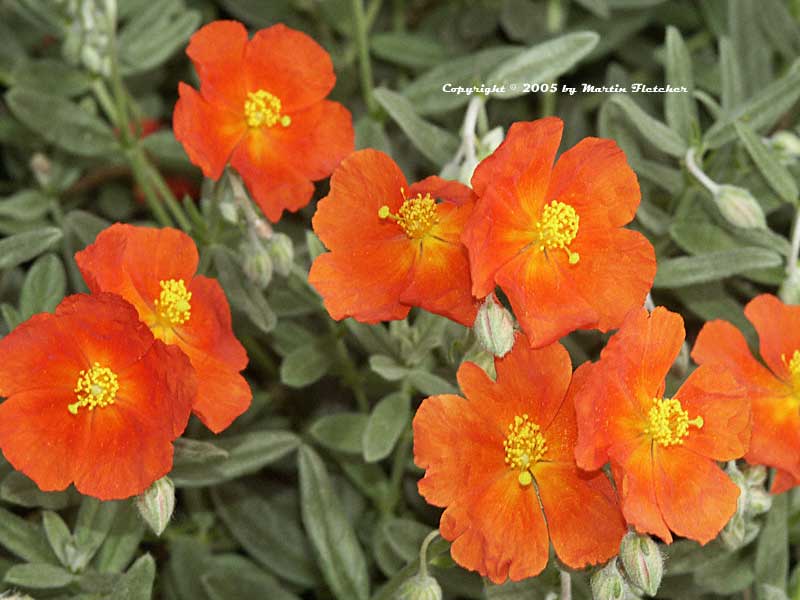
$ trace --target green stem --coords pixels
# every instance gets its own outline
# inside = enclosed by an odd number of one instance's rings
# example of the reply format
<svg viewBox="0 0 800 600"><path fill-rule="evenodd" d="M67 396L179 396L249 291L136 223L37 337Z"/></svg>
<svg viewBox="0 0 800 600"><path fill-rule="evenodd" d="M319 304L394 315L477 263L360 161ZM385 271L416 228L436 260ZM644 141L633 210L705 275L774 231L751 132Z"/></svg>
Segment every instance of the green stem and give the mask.
<svg viewBox="0 0 800 600"><path fill-rule="evenodd" d="M428 564L427 553L429 545L440 535L438 528L428 534L421 544L419 556L419 561L420 565L419 569L419 573L422 577L426 577L428 574Z"/></svg>
<svg viewBox="0 0 800 600"><path fill-rule="evenodd" d="M351 0L355 38L358 52L362 93L368 109L371 114L376 114L378 111L378 107L373 95L374 85L369 52L367 25L364 10L363 0Z"/></svg>
<svg viewBox="0 0 800 600"><path fill-rule="evenodd" d="M399 32L404 32L406 28L405 17L406 13L405 4L405 0L393 0L392 7L392 22L394 31Z"/></svg>
<svg viewBox="0 0 800 600"><path fill-rule="evenodd" d="M546 21L547 31L551 33L558 33L563 27L563 8L560 0L548 0L546 16Z"/></svg>
<svg viewBox="0 0 800 600"><path fill-rule="evenodd" d="M181 229L186 232L191 231L192 225L172 191L166 183L157 168L144 156L143 161L147 165L147 170L156 189L160 194L164 202Z"/></svg>
<svg viewBox="0 0 800 600"><path fill-rule="evenodd" d="M409 427L403 434L396 449L393 459L390 480L389 492L385 508L385 514L392 515L402 495L402 483L406 468L406 466L411 454L413 436Z"/></svg>
<svg viewBox="0 0 800 600"><path fill-rule="evenodd" d="M571 577L569 573L563 570L559 570L560 578L560 590L559 600L572 600L572 592Z"/></svg>
<svg viewBox="0 0 800 600"><path fill-rule="evenodd" d="M169 215L166 211L150 181L147 171L147 165L144 161L144 156L138 148L132 148L126 153L136 182L142 190L147 204L156 221L163 227L172 227L173 223Z"/></svg>

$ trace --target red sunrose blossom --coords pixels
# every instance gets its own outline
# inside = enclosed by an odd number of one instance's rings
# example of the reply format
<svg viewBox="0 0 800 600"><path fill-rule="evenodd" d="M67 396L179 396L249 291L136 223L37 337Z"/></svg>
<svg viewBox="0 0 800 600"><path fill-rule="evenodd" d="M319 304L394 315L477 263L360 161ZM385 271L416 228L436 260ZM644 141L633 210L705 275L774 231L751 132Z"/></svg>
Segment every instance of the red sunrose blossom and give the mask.
<svg viewBox="0 0 800 600"><path fill-rule="evenodd" d="M580 468L595 469L610 461L626 520L640 532L655 534L669 544L672 540L671 531L704 544L716 537L736 511L740 490L716 463L740 458L747 450L750 437L750 407L742 389L725 369L701 366L691 373L680 388L668 398L665 394L665 378L681 349L684 339L683 319L678 315L660 307L649 313L645 308L633 309L602 352L600 362L583 364L574 375L584 381L575 396L579 436L574 453Z"/></svg>
<svg viewBox="0 0 800 600"><path fill-rule="evenodd" d="M129 303L112 294L74 295L63 300L54 313L37 314L0 341L0 396L7 398L0 406L0 447L10 463L33 480L44 491L64 490L73 481L79 492L104 500L123 499L140 493L171 470L173 453L172 441L185 430L196 389L195 373L184 353L155 339Z"/></svg>
<svg viewBox="0 0 800 600"><path fill-rule="evenodd" d="M330 194L319 202L313 221L313 229L330 251L317 257L311 268L309 280L321 295L332 318L339 320L348 317L369 323L406 318L413 305L469 326L473 324L477 310L476 301L471 295L467 252L460 240L461 231L473 208L474 197L470 189L459 183L432 176L409 186L397 164L386 154L372 149L357 151L343 161L331 177Z"/></svg>
<svg viewBox="0 0 800 600"><path fill-rule="evenodd" d="M800 484L800 306L785 304L773 295L763 294L750 301L745 308L745 314L758 332L760 344L760 354L766 367L754 358L742 333L728 322L717 320L706 323L698 336L691 357L699 364L728 370L745 389L752 406L753 419L751 444L744 459L752 464L766 465L778 469L771 488L772 493L778 494Z"/></svg>
<svg viewBox="0 0 800 600"><path fill-rule="evenodd" d="M617 145L611 140L587 138L562 154L553 166L563 127L562 120L552 117L531 122L515 123L499 148L477 166L471 182L478 199L474 213L465 227L462 238L469 251L474 296L483 298L498 286L506 293L523 330L534 347L545 346L576 329L599 329L604 332L619 325L629 310L642 305L655 277L656 264L653 246L640 233L622 228L633 219L641 198L637 179Z"/></svg>
<svg viewBox="0 0 800 600"><path fill-rule="evenodd" d="M432 396L423 401L413 421L415 464L427 471L418 484L420 493L433 505L447 507L440 520L441 535L452 542L451 555L456 562L498 583L537 576L547 565L550 541L561 561L574 569L600 563L616 555L626 528L613 487L604 473L579 471L572 456L577 435L573 396L577 381L572 378L571 360L565 348L557 343L535 350L520 333L513 348L505 357L495 359L496 381L492 381L478 365L465 361L458 370L458 381L466 399L455 395Z"/></svg>
<svg viewBox="0 0 800 600"><path fill-rule="evenodd" d="M243 24L233 21L216 21L203 27L192 36L187 52L194 64L201 83L200 92L182 82L179 87L180 98L174 111L174 131L193 163L199 166L207 177L218 180L228 162L238 171L256 202L271 221L279 221L283 210L296 211L308 204L314 189L312 182L329 176L338 163L354 149L354 135L350 112L341 105L325 99L336 82L330 55L307 35L280 24L258 31L250 41Z"/></svg>
<svg viewBox="0 0 800 600"><path fill-rule="evenodd" d="M198 264L198 251L193 241L187 234L171 228L153 229L116 223L100 233L94 243L76 254L76 262L92 292L110 292L120 295L136 308L142 321L150 328L155 336L168 344L175 344L187 354L197 374L198 386L193 411L207 427L216 433L224 429L249 407L252 395L249 385L239 372L246 367L248 360L245 350L233 334L229 306L223 290L216 280L195 275Z"/></svg>

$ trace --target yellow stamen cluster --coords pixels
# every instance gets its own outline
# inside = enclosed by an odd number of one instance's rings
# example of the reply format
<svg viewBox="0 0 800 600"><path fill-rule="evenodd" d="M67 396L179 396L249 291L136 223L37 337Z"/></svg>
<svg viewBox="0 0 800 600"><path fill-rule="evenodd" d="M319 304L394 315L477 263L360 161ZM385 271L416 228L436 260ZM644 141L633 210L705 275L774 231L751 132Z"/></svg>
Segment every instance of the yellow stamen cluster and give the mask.
<svg viewBox="0 0 800 600"><path fill-rule="evenodd" d="M159 298L154 301L155 306L159 316L171 325L184 324L191 317L191 303L192 293L187 290L183 279L177 280L172 279L160 281L161 291Z"/></svg>
<svg viewBox="0 0 800 600"><path fill-rule="evenodd" d="M379 209L378 216L382 219L389 219L395 221L403 230L409 238L416 239L424 237L439 220L436 202L427 192L423 198L421 193L414 197L406 199L400 208L397 215L391 213L389 207L385 205Z"/></svg>
<svg viewBox="0 0 800 600"><path fill-rule="evenodd" d="M255 92L248 92L247 99L245 102L244 109L246 120L249 127L256 128L263 126L272 127L279 124L287 128L291 123L291 118L287 115L281 115L282 105L280 99L274 95L262 89L260 89Z"/></svg>
<svg viewBox="0 0 800 600"><path fill-rule="evenodd" d="M577 235L579 227L579 217L573 206L555 200L545 205L541 218L536 224L536 229L538 236L538 244L539 250L545 252L549 250L564 250L568 256L569 263L575 265L579 260L579 254L570 251L568 247Z"/></svg>
<svg viewBox="0 0 800 600"><path fill-rule="evenodd" d="M687 412L683 408L679 400L675 398L653 398L653 406L648 413L649 423L645 429L645 433L651 436L654 441L665 447L677 445L682 445L689 432L689 427L694 426L699 429L703 427L704 421L700 415L690 420Z"/></svg>
<svg viewBox="0 0 800 600"><path fill-rule="evenodd" d="M785 354L781 355L782 360L788 367L790 371L792 378L796 379L800 378L800 350L795 350L791 358L787 362L787 358Z"/></svg>
<svg viewBox="0 0 800 600"><path fill-rule="evenodd" d="M78 401L68 405L68 411L76 416L79 408L84 407L91 411L96 407L104 407L114 403L119 386L117 375L110 369L95 362L90 369L80 371L78 380L74 390Z"/></svg>
<svg viewBox="0 0 800 600"><path fill-rule="evenodd" d="M541 433L539 425L529 420L528 414L516 415L513 422L508 425L508 434L503 443L505 451L505 463L513 469L519 469L520 473L518 477L519 484L523 486L531 485L533 478L530 470L545 454L547 450L546 440Z"/></svg>

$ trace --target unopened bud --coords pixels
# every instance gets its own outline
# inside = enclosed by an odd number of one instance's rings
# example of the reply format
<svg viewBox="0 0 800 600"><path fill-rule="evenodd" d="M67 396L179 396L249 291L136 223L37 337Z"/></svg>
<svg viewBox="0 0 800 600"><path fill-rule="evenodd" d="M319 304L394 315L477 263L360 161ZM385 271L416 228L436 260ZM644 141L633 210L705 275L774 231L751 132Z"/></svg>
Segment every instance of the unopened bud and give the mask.
<svg viewBox="0 0 800 600"><path fill-rule="evenodd" d="M501 357L511 350L514 342L514 324L510 313L490 294L485 300L478 312L473 327L474 331L479 342L484 349L497 357Z"/></svg>
<svg viewBox="0 0 800 600"><path fill-rule="evenodd" d="M240 248L240 252L242 257L242 268L246 277L251 282L261 289L265 289L271 280L273 271L273 263L269 252L260 242L256 241L255 243L243 243Z"/></svg>
<svg viewBox="0 0 800 600"><path fill-rule="evenodd" d="M604 567L593 574L591 578L591 584L592 596L594 600L623 600L627 595L628 587L623 577L616 564L615 558Z"/></svg>
<svg viewBox="0 0 800 600"><path fill-rule="evenodd" d="M170 478L165 476L155 482L142 494L136 498L135 503L142 517L156 535L160 535L166 528L174 511L175 503L175 489L174 484Z"/></svg>
<svg viewBox="0 0 800 600"><path fill-rule="evenodd" d="M442 590L436 579L428 575L417 574L404 582L397 592L396 600L442 600Z"/></svg>
<svg viewBox="0 0 800 600"><path fill-rule="evenodd" d="M650 536L630 532L623 538L620 549L620 556L626 573L631 583L649 596L653 596L657 593L663 574L663 558L657 545Z"/></svg>
<svg viewBox="0 0 800 600"><path fill-rule="evenodd" d="M268 250L275 271L282 276L287 276L291 270L294 258L294 246L290 237L282 233L274 233L268 242Z"/></svg>
<svg viewBox="0 0 800 600"><path fill-rule="evenodd" d="M239 216L238 212L238 208L234 202L229 199L227 199L220 202L218 206L220 213L224 220L232 224L238 223Z"/></svg>
<svg viewBox="0 0 800 600"><path fill-rule="evenodd" d="M39 152L35 152L30 159L30 167L38 184L44 188L48 187L51 181L52 177L53 166L51 160L45 155Z"/></svg>
<svg viewBox="0 0 800 600"><path fill-rule="evenodd" d="M498 126L487 133L480 141L477 154L478 160L482 160L492 154L504 140L504 131L502 127Z"/></svg>
<svg viewBox="0 0 800 600"><path fill-rule="evenodd" d="M741 548L744 544L747 533L747 528L744 516L737 511L720 533L720 539L727 548L734 550Z"/></svg>
<svg viewBox="0 0 800 600"><path fill-rule="evenodd" d="M754 229L766 229L766 220L763 210L758 202L747 189L730 185L720 185L714 195L714 200L723 217L730 223L736 227Z"/></svg>
<svg viewBox="0 0 800 600"><path fill-rule="evenodd" d="M772 497L764 488L751 488L748 495L748 501L746 510L748 514L753 516L765 513L770 510L772 503Z"/></svg>
<svg viewBox="0 0 800 600"><path fill-rule="evenodd" d="M748 486L753 487L761 487L765 482L768 474L766 467L762 465L748 465L741 469L742 476L743 475Z"/></svg>
<svg viewBox="0 0 800 600"><path fill-rule="evenodd" d="M784 164L792 164L800 158L800 137L793 132L789 131L779 131L772 136L769 140L770 146L777 152L779 160Z"/></svg>

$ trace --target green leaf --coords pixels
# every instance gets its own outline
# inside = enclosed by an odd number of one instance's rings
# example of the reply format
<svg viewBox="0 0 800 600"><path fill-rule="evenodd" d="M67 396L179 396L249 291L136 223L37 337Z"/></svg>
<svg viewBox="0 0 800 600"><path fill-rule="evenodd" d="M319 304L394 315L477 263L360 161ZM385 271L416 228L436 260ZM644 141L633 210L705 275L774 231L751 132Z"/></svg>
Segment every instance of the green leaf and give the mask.
<svg viewBox="0 0 800 600"><path fill-rule="evenodd" d="M105 502L89 497L84 497L79 510L74 530L74 535L76 551L76 555L71 565L73 570L80 571L86 567L104 542L111 528L119 506L118 502Z"/></svg>
<svg viewBox="0 0 800 600"><path fill-rule="evenodd" d="M329 449L350 454L362 454L362 441L368 418L364 413L342 412L320 417L310 426L309 433L319 444Z"/></svg>
<svg viewBox="0 0 800 600"><path fill-rule="evenodd" d="M53 200L38 190L30 189L26 189L17 192L10 197L0 200L0 217L7 217L16 221L23 222L34 221L45 216Z"/></svg>
<svg viewBox="0 0 800 600"><path fill-rule="evenodd" d="M459 145L457 138L447 131L423 119L417 114L413 105L406 97L385 88L379 88L374 91L374 97L388 113L417 149L421 153L432 162L438 166L442 166L450 160L455 154Z"/></svg>
<svg viewBox="0 0 800 600"><path fill-rule="evenodd" d="M427 535L431 532L431 528L416 521L404 518L390 518L382 523L381 527L388 542L396 554L403 558L405 562L410 562L419 557L420 546Z"/></svg>
<svg viewBox="0 0 800 600"><path fill-rule="evenodd" d="M301 446L299 454L299 474L302 516L304 525L318 557L321 570L330 590L338 600L367 600L369 596L369 579L365 557L331 482L330 478L320 457L309 446Z"/></svg>
<svg viewBox="0 0 800 600"><path fill-rule="evenodd" d="M22 473L17 471L10 471L0 485L0 499L6 502L32 508L42 508L54 510L60 510L71 504L78 495L74 490L67 490L59 492L42 492L34 482Z"/></svg>
<svg viewBox="0 0 800 600"><path fill-rule="evenodd" d="M739 63L730 41L727 37L721 37L719 41L719 54L721 85L722 89L721 94L721 103L724 110L730 115L732 110L742 104L745 98L744 84L742 80L741 67Z"/></svg>
<svg viewBox="0 0 800 600"><path fill-rule="evenodd" d="M145 554L138 559L120 579L111 595L109 596L109 600L150 600L155 579L156 566L154 560L150 554Z"/></svg>
<svg viewBox="0 0 800 600"><path fill-rule="evenodd" d="M169 475L177 487L201 487L218 484L256 471L279 460L296 449L301 441L294 433L277 430L265 430L218 438L216 445L228 453L228 457L211 460L198 464L175 465Z"/></svg>
<svg viewBox="0 0 800 600"><path fill-rule="evenodd" d="M21 88L14 88L5 94L5 99L13 115L28 127L40 135L46 140L73 154L90 157L97 156L107 156L118 150L118 144L109 126L100 119L88 112L79 105L62 97Z"/></svg>
<svg viewBox="0 0 800 600"><path fill-rule="evenodd" d="M281 382L290 387L297 388L305 387L314 383L324 376L330 369L332 365L331 354L325 348L320 346L317 341L297 348L284 358L280 368L280 374Z"/></svg>
<svg viewBox="0 0 800 600"><path fill-rule="evenodd" d="M787 4L779 0L763 0L760 4L758 12L763 32L770 40L775 48L788 60L792 60L800 54L800 24L797 18L791 14Z"/></svg>
<svg viewBox="0 0 800 600"><path fill-rule="evenodd" d="M5 573L4 582L13 586L19 586L31 589L55 589L62 588L73 582L74 578L73 574L61 567L42 563L31 563L27 564L14 565Z"/></svg>
<svg viewBox="0 0 800 600"><path fill-rule="evenodd" d="M20 295L20 308L23 319L27 319L36 313L45 312L52 312L63 298L66 292L66 273L60 258L53 254L45 254L37 259L33 264L27 274Z"/></svg>
<svg viewBox="0 0 800 600"><path fill-rule="evenodd" d="M610 9L607 0L576 0L576 3L580 5L587 10L593 13L594 15L603 19L607 19L610 15Z"/></svg>
<svg viewBox="0 0 800 600"><path fill-rule="evenodd" d="M43 529L39 526L22 518L0 507L0 544L12 553L27 561L37 563L44 562L57 565L58 561L47 541Z"/></svg>
<svg viewBox="0 0 800 600"><path fill-rule="evenodd" d="M471 88L482 84L489 72L495 69L501 63L520 53L523 49L517 46L503 46L487 49L440 64L413 81L401 92L411 103L418 114L423 115L445 112L465 105L473 94L461 93L445 93L442 88L446 84L450 84L450 89Z"/></svg>
<svg viewBox="0 0 800 600"><path fill-rule="evenodd" d="M69 568L73 561L74 553L75 550L73 537L68 527L59 514L50 510L47 510L42 513L43 526L50 546L63 566Z"/></svg>
<svg viewBox="0 0 800 600"><path fill-rule="evenodd" d="M7 326L9 331L14 329L24 321L16 308L7 303L0 303L0 311Z"/></svg>
<svg viewBox="0 0 800 600"><path fill-rule="evenodd" d="M227 451L210 442L182 437L177 439L173 442L174 450L174 459L173 461L175 465L194 465L217 461L221 459L225 459L230 455Z"/></svg>
<svg viewBox="0 0 800 600"><path fill-rule="evenodd" d="M505 91L491 94L500 98L514 98L525 94L524 84L551 83L563 74L567 72L594 49L600 38L596 32L577 32L564 35L529 48L518 55L502 63L489 74L487 85L507 86Z"/></svg>
<svg viewBox="0 0 800 600"><path fill-rule="evenodd" d="M754 132L762 132L768 129L795 104L800 97L800 60L797 60L784 76L769 83L747 102L731 112L725 119L717 122L708 129L704 137L704 144L711 149L717 148L735 139L737 134L734 124L738 121L746 122Z"/></svg>
<svg viewBox="0 0 800 600"><path fill-rule="evenodd" d="M628 96L620 94L614 94L609 102L619 107L632 125L637 129L643 139L647 141L654 147L669 155L682 158L686 153L688 147L682 138L665 124L649 115Z"/></svg>
<svg viewBox="0 0 800 600"><path fill-rule="evenodd" d="M383 152L390 155L392 154L392 149L391 142L385 131L384 124L374 119L367 114L356 121L354 125L355 135L355 143L356 149L372 148ZM315 253L310 251L310 259L314 259L322 252L317 252L317 248L314 248ZM324 250L322 243L318 241L319 246ZM306 235L311 234L315 236L312 231L308 231ZM309 251L312 247L309 243ZM419 111L419 107L415 107Z"/></svg>
<svg viewBox="0 0 800 600"><path fill-rule="evenodd" d="M234 537L249 555L260 564L275 574L303 588L317 585L320 580L320 575L312 558L311 547L300 526L296 504L288 510L276 502L253 492L247 485L239 482L232 482L223 486L216 487L211 490L211 497L219 515Z"/></svg>
<svg viewBox="0 0 800 600"><path fill-rule="evenodd" d="M377 462L389 456L401 435L410 422L411 414L410 400L407 395L401 392L397 392L386 396L377 403L370 415L363 432L363 454L366 462Z"/></svg>
<svg viewBox="0 0 800 600"><path fill-rule="evenodd" d="M288 591L272 576L262 570L243 557L236 555L227 555L212 562L208 572L201 576L201 581L204 588L211 600L250 600L256 598L265 598L271 600L299 600L298 596Z"/></svg>
<svg viewBox="0 0 800 600"><path fill-rule="evenodd" d="M683 140L689 142L698 121L697 107L693 96L694 86L692 73L691 56L678 29L671 26L667 28L666 43L666 82L674 87L684 87L689 91L685 93L667 93L664 97L666 121L669 127L677 131Z"/></svg>
<svg viewBox="0 0 800 600"><path fill-rule="evenodd" d="M714 556L699 567L694 573L694 579L697 586L720 595L728 595L737 593L751 585L755 579L750 558L739 553Z"/></svg>
<svg viewBox="0 0 800 600"><path fill-rule="evenodd" d="M370 44L372 52L377 57L400 65L414 68L435 66L448 59L448 49L435 39L418 34L406 32L386 32L372 35Z"/></svg>
<svg viewBox="0 0 800 600"><path fill-rule="evenodd" d="M81 210L73 210L66 214L63 221L65 230L72 232L82 244L82 248L89 245L94 242L98 234L112 224L106 220L89 212Z"/></svg>
<svg viewBox="0 0 800 600"><path fill-rule="evenodd" d="M15 234L0 240L0 270L9 269L34 258L51 248L61 241L63 235L61 230L54 227L43 227L37 229Z"/></svg>
<svg viewBox="0 0 800 600"><path fill-rule="evenodd" d="M781 494L772 497L772 505L766 516L762 531L760 532L756 548L755 567L755 578L757 583L771 585L785 591L789 566L789 546L787 517L788 519L789 494Z"/></svg>
<svg viewBox="0 0 800 600"><path fill-rule="evenodd" d="M788 170L747 124L740 122L735 122L735 128L749 154L770 187L786 202L797 205L800 192L792 174Z"/></svg>
<svg viewBox="0 0 800 600"><path fill-rule="evenodd" d="M143 521L133 503L128 502L121 505L118 510L116 516L105 540L95 558L94 564L99 572L119 573L127 567L139 550L139 545L144 536L145 526Z"/></svg>
<svg viewBox="0 0 800 600"><path fill-rule="evenodd" d="M55 94L66 97L73 97L88 91L91 85L91 78L87 72L67 64L59 60L44 58L45 59L29 60L18 63L11 76L11 82L12 86L26 89L47 94Z"/></svg>
<svg viewBox="0 0 800 600"><path fill-rule="evenodd" d="M370 356L369 361L370 368L376 373L388 381L397 381L402 379L408 375L410 369L397 363L394 359L388 356L378 354Z"/></svg>
<svg viewBox="0 0 800 600"><path fill-rule="evenodd" d="M264 28L279 22L286 21L291 5L290 0L271 0L269 3L262 0L220 0L220 3L233 15L250 25L257 28Z"/></svg>
<svg viewBox="0 0 800 600"><path fill-rule="evenodd" d="M138 13L126 26L118 38L118 45L122 72L127 75L152 69L167 61L172 55L185 46L189 38L202 22L202 16L198 10L186 10L182 2L163 2L154 2L145 10Z"/></svg>
<svg viewBox="0 0 800 600"><path fill-rule="evenodd" d="M782 258L776 253L762 248L748 247L710 253L698 256L677 258L662 260L659 264L654 284L654 288L667 288L680 287L693 284L714 281L751 270L778 266L782 264Z"/></svg>
<svg viewBox="0 0 800 600"><path fill-rule="evenodd" d="M408 382L412 384L417 390L426 395L449 394L458 394L458 389L449 382L442 378L432 373L422 370L415 370L410 372L407 378Z"/></svg>

